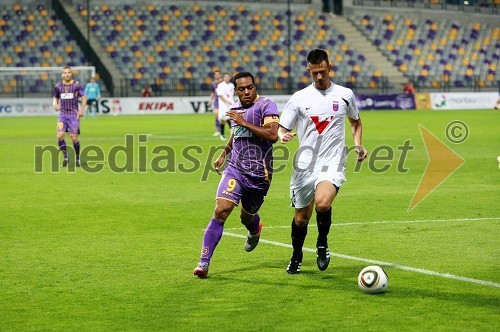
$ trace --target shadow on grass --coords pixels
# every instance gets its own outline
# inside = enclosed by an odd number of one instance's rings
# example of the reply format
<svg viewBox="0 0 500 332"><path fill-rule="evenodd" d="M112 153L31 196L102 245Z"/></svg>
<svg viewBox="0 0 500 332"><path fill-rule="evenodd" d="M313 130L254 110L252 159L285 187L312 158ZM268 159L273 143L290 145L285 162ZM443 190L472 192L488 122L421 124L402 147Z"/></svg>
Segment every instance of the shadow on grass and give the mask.
<svg viewBox="0 0 500 332"><path fill-rule="evenodd" d="M244 284L257 284L265 286L282 287L293 287L304 290L323 290L328 292L333 289L350 292L359 292L357 284L357 277L361 268L357 266L336 265L333 259L326 271L319 271L316 266L315 259L304 259L301 271L298 275L286 274L287 260L275 259L251 264L246 263L242 266L226 269L221 268L210 273L209 279L212 283L227 284L239 283ZM434 285L425 284L425 287L418 288L403 284L405 280L398 280L398 283L392 282L387 293L365 296L373 296L396 300L427 300L431 299L470 306L498 310L498 292L494 291L488 294L474 293L473 287L480 290L483 286L464 284L459 281L451 280L441 280ZM456 283L456 288L451 291L447 285L438 286L442 283ZM426 276L422 276L421 281L425 282ZM442 290L438 287L447 288Z"/></svg>

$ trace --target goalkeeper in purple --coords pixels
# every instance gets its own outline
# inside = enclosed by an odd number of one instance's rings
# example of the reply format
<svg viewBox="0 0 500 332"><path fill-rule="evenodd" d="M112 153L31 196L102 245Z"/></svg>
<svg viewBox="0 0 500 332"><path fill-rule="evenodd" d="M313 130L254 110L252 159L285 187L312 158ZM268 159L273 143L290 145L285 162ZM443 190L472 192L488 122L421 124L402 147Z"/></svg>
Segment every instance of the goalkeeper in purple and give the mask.
<svg viewBox="0 0 500 332"><path fill-rule="evenodd" d="M213 164L217 173L228 155L229 157L228 164L222 175L217 191L215 211L206 229L203 237L200 261L194 271L194 275L206 279L211 258L216 247L223 233L224 223L234 208L241 203L241 223L247 228L248 233L244 249L248 252L253 251L259 242L262 225L258 212L269 189L272 177L272 144L278 141L279 115L276 103L268 98L257 95L255 81L253 75L248 72L240 72L234 76L233 80L239 101L231 106L227 114L231 120L232 134L220 156Z"/></svg>
<svg viewBox="0 0 500 332"><path fill-rule="evenodd" d="M62 70L62 81L56 84L53 95L53 106L55 111L59 111L59 116L57 124L57 135L59 147L63 154L64 158L62 166L67 166L69 159L64 137L67 132L73 142L76 155L75 165L80 166L79 154L80 150L79 138L80 130L80 117L83 116L83 111L86 107L86 99L83 86L77 81L73 80L70 66L65 66ZM82 104L80 110L78 103L79 96L82 98Z"/></svg>

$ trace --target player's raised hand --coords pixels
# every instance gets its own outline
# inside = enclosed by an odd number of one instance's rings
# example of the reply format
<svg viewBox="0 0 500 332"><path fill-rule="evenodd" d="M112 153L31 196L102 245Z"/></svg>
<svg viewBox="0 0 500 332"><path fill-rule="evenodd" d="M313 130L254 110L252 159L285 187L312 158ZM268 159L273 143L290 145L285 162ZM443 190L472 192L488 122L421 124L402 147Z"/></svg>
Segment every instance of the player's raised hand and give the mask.
<svg viewBox="0 0 500 332"><path fill-rule="evenodd" d="M289 132L285 133L281 138L281 143L284 144L285 144L298 134L290 132Z"/></svg>
<svg viewBox="0 0 500 332"><path fill-rule="evenodd" d="M356 146L355 149L355 151L358 155L357 161L360 162L362 162L365 158L366 160L367 154L368 156L368 151L362 146Z"/></svg>
<svg viewBox="0 0 500 332"><path fill-rule="evenodd" d="M245 121L242 115L236 111L232 110L230 110L227 112L227 116L228 114L230 120L235 122L235 123L239 125L243 125Z"/></svg>

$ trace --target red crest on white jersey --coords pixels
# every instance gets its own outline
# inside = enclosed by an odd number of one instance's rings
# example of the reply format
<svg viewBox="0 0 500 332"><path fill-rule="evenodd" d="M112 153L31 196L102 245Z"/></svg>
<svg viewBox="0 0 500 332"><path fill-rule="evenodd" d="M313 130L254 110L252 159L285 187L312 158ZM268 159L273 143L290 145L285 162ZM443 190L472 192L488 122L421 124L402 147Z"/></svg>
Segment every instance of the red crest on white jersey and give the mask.
<svg viewBox="0 0 500 332"><path fill-rule="evenodd" d="M310 116L311 119L314 123L319 134L321 134L335 117L336 116L330 115L317 115L315 116Z"/></svg>

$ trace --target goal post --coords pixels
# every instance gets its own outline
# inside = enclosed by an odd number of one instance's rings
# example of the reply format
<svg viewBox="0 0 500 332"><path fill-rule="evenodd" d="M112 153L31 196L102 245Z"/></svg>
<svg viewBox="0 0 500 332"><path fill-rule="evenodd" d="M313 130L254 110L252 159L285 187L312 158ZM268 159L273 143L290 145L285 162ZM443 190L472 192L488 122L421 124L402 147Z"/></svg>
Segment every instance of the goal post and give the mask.
<svg viewBox="0 0 500 332"><path fill-rule="evenodd" d="M59 74L60 79L60 74L64 66L59 66L57 67L0 67L0 76L10 76L14 75L31 76L35 76L43 73L52 74ZM81 80L89 81L92 76L95 76L96 71L94 66L70 66L72 70L74 75L79 76Z"/></svg>
<svg viewBox="0 0 500 332"><path fill-rule="evenodd" d="M50 92L53 90L55 84L61 80L62 65L57 67L0 67L0 95L2 92L6 95L13 94L20 96ZM84 86L89 82L92 76L96 76L96 70L94 66L70 66L73 73L73 78L78 81Z"/></svg>

